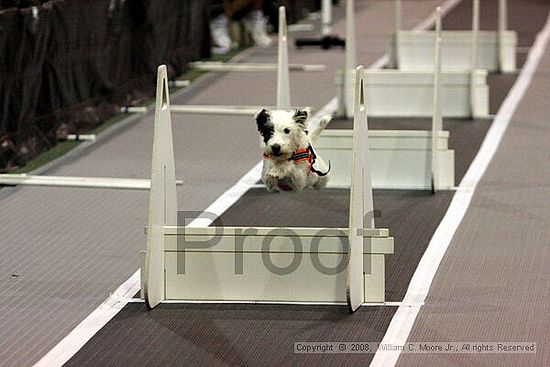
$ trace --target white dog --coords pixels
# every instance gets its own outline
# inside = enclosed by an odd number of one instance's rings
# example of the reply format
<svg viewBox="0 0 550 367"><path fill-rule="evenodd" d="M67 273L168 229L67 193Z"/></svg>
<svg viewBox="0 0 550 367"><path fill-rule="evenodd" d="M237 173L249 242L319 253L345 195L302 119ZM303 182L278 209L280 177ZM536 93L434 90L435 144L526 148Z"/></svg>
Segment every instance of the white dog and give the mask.
<svg viewBox="0 0 550 367"><path fill-rule="evenodd" d="M269 192L276 192L292 190L299 191L305 188L314 188L318 190L325 188L329 177L330 165L325 163L315 152L312 144L331 120L331 116L325 116L309 135L306 129L307 125L308 111L299 109L295 111L274 110L270 111L264 109L256 114L257 127L265 143L262 179Z"/></svg>

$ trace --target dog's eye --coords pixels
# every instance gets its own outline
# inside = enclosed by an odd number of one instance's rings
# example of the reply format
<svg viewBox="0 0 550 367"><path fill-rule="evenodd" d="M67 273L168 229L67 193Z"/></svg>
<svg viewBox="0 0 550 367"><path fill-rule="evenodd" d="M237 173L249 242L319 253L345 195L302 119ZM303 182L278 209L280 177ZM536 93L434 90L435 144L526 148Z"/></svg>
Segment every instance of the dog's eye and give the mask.
<svg viewBox="0 0 550 367"><path fill-rule="evenodd" d="M286 128L285 127L284 132L285 134L289 134L290 133L290 129Z"/></svg>

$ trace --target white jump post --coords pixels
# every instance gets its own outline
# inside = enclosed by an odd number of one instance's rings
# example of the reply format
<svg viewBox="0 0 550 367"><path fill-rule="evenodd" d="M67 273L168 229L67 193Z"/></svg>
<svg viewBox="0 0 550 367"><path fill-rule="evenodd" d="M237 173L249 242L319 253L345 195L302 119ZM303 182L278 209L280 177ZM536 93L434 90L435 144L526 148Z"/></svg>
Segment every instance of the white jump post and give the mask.
<svg viewBox="0 0 550 367"><path fill-rule="evenodd" d="M175 168L171 124L170 105L166 65L161 65L158 69L155 113L152 162L151 173L151 186L149 202L149 209L146 252L144 264L145 274L142 278L142 289L147 307L152 308L159 304L165 298L165 285L164 272L158 269L165 269L164 238L165 225L177 226L177 199L175 181Z"/></svg>
<svg viewBox="0 0 550 367"><path fill-rule="evenodd" d="M475 85L477 65L478 49L479 26L480 20L480 4L479 0L473 0L472 19L472 28L471 55L470 78L470 103L471 115L472 117L477 116L477 109L476 98Z"/></svg>
<svg viewBox="0 0 550 367"><path fill-rule="evenodd" d="M322 0L321 7L321 32L322 36L326 36L330 35L331 31L332 21L332 0Z"/></svg>
<svg viewBox="0 0 550 367"><path fill-rule="evenodd" d="M352 174L350 198L349 233L349 256L347 286L347 301L351 313L358 309L364 301L364 294L363 273L364 269L363 246L363 235L359 232L363 229L375 229L374 219L372 188L369 165L367 164L369 152L368 135L368 126L366 104L365 71L361 65L356 70L355 95L355 109L354 120ZM366 218L367 214L371 218Z"/></svg>
<svg viewBox="0 0 550 367"><path fill-rule="evenodd" d="M345 101L345 115L348 119L353 117L354 103L354 90L353 85L354 79L354 74L357 62L356 49L355 24L354 4L354 0L346 0L346 34L344 76L344 90L343 97Z"/></svg>
<svg viewBox="0 0 550 367"><path fill-rule="evenodd" d="M286 11L284 5L279 8L279 26L278 41L277 86L277 97L276 108L282 110L290 110L290 85L289 80L288 57L288 40L286 18Z"/></svg>
<svg viewBox="0 0 550 367"><path fill-rule="evenodd" d="M507 21L508 23L508 17L507 0L499 0L498 19L498 53L499 69L501 73L505 68L505 34L507 30L508 26Z"/></svg>
<svg viewBox="0 0 550 367"><path fill-rule="evenodd" d="M399 43L398 39L399 37L399 32L403 29L402 22L402 0L395 0L395 30L394 34L393 57L393 67L398 69L399 67L398 47Z"/></svg>
<svg viewBox="0 0 550 367"><path fill-rule="evenodd" d="M395 0L395 30L396 34L400 31L402 30L402 0Z"/></svg>
<svg viewBox="0 0 550 367"><path fill-rule="evenodd" d="M442 30L442 14L441 7L437 7L436 12L436 21L434 66L434 81L433 106L434 110L432 120L431 145L431 164L432 192L434 193L438 190L439 186L439 136L442 129L441 94L441 52Z"/></svg>

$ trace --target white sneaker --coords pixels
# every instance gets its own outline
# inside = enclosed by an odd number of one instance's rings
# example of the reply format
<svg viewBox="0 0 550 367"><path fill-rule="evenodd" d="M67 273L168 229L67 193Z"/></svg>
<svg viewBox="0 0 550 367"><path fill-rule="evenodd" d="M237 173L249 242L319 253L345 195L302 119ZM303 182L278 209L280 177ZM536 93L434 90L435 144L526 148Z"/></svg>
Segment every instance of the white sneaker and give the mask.
<svg viewBox="0 0 550 367"><path fill-rule="evenodd" d="M222 54L227 53L231 48L231 40L228 31L228 18L224 15L220 15L212 20L210 23L210 28L212 39L212 53Z"/></svg>
<svg viewBox="0 0 550 367"><path fill-rule="evenodd" d="M243 21L245 28L250 34L256 45L262 47L266 47L270 46L272 42L271 38L267 35L267 21L262 12L260 11L254 11L245 19Z"/></svg>

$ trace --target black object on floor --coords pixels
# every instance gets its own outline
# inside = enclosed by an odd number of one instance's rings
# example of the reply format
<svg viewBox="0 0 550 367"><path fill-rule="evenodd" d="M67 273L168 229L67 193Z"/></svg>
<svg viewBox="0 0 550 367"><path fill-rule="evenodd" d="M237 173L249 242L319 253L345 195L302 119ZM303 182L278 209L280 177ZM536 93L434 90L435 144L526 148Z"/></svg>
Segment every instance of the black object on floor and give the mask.
<svg viewBox="0 0 550 367"><path fill-rule="evenodd" d="M320 47L326 50L330 49L333 47L340 47L345 48L345 40L337 36L333 35L326 35L319 38L302 38L296 39L295 44L297 48L306 47Z"/></svg>

